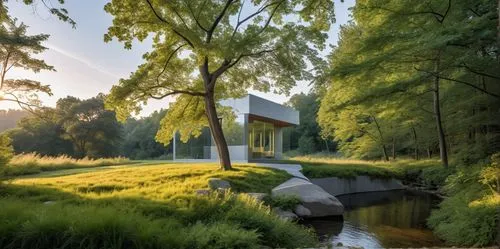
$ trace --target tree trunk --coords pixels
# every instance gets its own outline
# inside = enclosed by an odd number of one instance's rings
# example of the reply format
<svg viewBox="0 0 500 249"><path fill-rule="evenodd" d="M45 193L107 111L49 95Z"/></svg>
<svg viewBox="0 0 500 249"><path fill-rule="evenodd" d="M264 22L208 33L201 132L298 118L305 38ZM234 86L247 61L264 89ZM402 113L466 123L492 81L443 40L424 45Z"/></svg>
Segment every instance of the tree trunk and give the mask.
<svg viewBox="0 0 500 249"><path fill-rule="evenodd" d="M226 140L223 133L221 124L217 115L216 106L214 98L214 94L213 90L208 92L204 98L205 104L205 109L207 116L211 132L215 143L217 148L219 159L220 166L222 170L230 170L232 169L228 147Z"/></svg>
<svg viewBox="0 0 500 249"><path fill-rule="evenodd" d="M392 159L395 160L396 158L396 145L395 138L392 138Z"/></svg>
<svg viewBox="0 0 500 249"><path fill-rule="evenodd" d="M383 134L381 130L380 126L375 116L373 115L371 115L372 118L375 124L380 137L380 142L383 152L384 159L385 161L389 161L389 159L386 147L384 143L384 139Z"/></svg>
<svg viewBox="0 0 500 249"><path fill-rule="evenodd" d="M382 147L384 158L385 161L389 161L389 159L386 147L385 145L382 145Z"/></svg>
<svg viewBox="0 0 500 249"><path fill-rule="evenodd" d="M428 146L427 151L428 160L429 159L433 158L432 157L432 152L430 148Z"/></svg>
<svg viewBox="0 0 500 249"><path fill-rule="evenodd" d="M440 154L440 158L442 163L444 167L448 167L448 158L446 141L442 123L440 105L440 100L439 85L440 81L439 74L439 65L440 59L438 54L435 66L435 71L436 75L434 79L433 103L435 117L438 134Z"/></svg>
<svg viewBox="0 0 500 249"><path fill-rule="evenodd" d="M325 139L323 139L325 143L327 153L331 153L330 152L328 144L328 141Z"/></svg>
<svg viewBox="0 0 500 249"><path fill-rule="evenodd" d="M414 127L411 128L413 133L415 146L414 156L415 160L419 160L419 151L417 135L416 131Z"/></svg>

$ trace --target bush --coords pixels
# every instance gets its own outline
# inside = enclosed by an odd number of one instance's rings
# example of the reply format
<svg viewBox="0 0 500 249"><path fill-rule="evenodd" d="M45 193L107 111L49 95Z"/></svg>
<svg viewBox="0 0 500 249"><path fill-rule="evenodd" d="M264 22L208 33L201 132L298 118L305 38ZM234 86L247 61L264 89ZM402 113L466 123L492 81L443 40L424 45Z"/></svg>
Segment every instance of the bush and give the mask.
<svg viewBox="0 0 500 249"><path fill-rule="evenodd" d="M298 151L302 154L311 154L315 152L316 152L316 145L315 141L313 137L303 135L299 138L298 143L299 144Z"/></svg>
<svg viewBox="0 0 500 249"><path fill-rule="evenodd" d="M448 197L439 205L439 209L433 211L428 221L429 225L437 235L447 241L449 244L463 246L486 246L494 243L497 235L497 230L500 217L500 196L496 192L489 188L482 177L491 166L484 167L484 166L477 165L461 168L455 173L449 176L444 187Z"/></svg>
<svg viewBox="0 0 500 249"><path fill-rule="evenodd" d="M11 158L13 154L13 149L10 143L10 139L5 135L0 135L0 167L4 166L8 163Z"/></svg>
<svg viewBox="0 0 500 249"><path fill-rule="evenodd" d="M268 205L272 207L277 207L283 210L287 211L294 210L296 206L300 204L301 203L300 199L296 196L284 195L286 196L277 196L273 197L271 196L267 196L264 198L264 202Z"/></svg>

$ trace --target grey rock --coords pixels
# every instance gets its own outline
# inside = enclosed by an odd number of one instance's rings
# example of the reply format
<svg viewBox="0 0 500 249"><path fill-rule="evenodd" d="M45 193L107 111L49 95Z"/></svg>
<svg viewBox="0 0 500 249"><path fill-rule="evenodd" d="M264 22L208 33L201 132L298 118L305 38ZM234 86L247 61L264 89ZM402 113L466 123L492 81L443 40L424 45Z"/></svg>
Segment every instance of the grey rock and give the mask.
<svg viewBox="0 0 500 249"><path fill-rule="evenodd" d="M312 215L311 211L302 205L298 204L300 205L297 205L294 211L294 213L301 217L307 217Z"/></svg>
<svg viewBox="0 0 500 249"><path fill-rule="evenodd" d="M264 198L268 196L268 194L266 193L245 193L249 196L259 201L263 201Z"/></svg>
<svg viewBox="0 0 500 249"><path fill-rule="evenodd" d="M285 211L279 208L274 208L273 210L281 219L286 220L294 220L298 218L298 216L294 213L289 211Z"/></svg>
<svg viewBox="0 0 500 249"><path fill-rule="evenodd" d="M201 196L209 196L210 194L210 190L204 189L198 189L200 190L195 190L196 195Z"/></svg>
<svg viewBox="0 0 500 249"><path fill-rule="evenodd" d="M302 217L321 217L342 215L344 211L344 207L338 199L325 191L320 187L306 180L298 178L291 178L291 179L274 188L272 191L272 196L285 196L290 195L297 196L302 203L302 206L309 210L310 214Z"/></svg>
<svg viewBox="0 0 500 249"><path fill-rule="evenodd" d="M210 189L214 190L223 189L227 189L231 188L231 186L229 182L221 179L219 178L210 178L208 181L208 185Z"/></svg>
<svg viewBox="0 0 500 249"><path fill-rule="evenodd" d="M53 201L46 201L42 204L49 205L53 205L57 202Z"/></svg>

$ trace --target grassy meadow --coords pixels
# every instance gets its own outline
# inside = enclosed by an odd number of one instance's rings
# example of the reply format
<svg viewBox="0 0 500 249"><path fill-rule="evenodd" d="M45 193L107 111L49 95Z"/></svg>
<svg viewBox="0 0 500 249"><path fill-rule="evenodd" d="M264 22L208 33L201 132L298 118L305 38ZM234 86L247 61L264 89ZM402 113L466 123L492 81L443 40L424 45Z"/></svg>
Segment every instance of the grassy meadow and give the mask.
<svg viewBox="0 0 500 249"><path fill-rule="evenodd" d="M243 194L214 194L210 196L196 196L195 190L208 188L208 179L215 177L230 181L234 192L267 192L290 177L286 172L272 169L247 165L236 165L233 171L219 171L216 164L172 164L153 165L130 165L126 167L106 169L68 175L54 176L42 174L9 179L0 184L0 205L2 209L0 216L0 248L261 248L262 246L291 248L313 246L317 244L316 238L312 232L292 222L284 221L273 215L269 207Z"/></svg>
<svg viewBox="0 0 500 249"><path fill-rule="evenodd" d="M4 168L0 168L0 175L9 176L13 176L35 174L48 171L55 171L65 169L89 168L107 166L131 164L135 162L123 157L93 159L89 158L76 159L65 155L56 157L46 156L42 156L35 153L30 153L28 154L19 154L14 156Z"/></svg>

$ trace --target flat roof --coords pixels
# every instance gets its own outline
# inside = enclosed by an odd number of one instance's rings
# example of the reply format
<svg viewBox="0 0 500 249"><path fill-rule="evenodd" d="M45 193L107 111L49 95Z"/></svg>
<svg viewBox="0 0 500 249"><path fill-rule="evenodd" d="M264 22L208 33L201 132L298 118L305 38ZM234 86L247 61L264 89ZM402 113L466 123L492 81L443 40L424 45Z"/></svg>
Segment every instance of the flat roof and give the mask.
<svg viewBox="0 0 500 249"><path fill-rule="evenodd" d="M222 105L232 107L236 114L248 114L254 120L259 120L268 122L273 121L281 126L292 125L299 125L299 112L294 109L251 94L249 94L244 97L237 99L230 99L224 100L220 102Z"/></svg>

